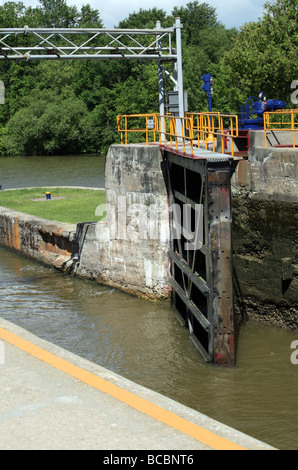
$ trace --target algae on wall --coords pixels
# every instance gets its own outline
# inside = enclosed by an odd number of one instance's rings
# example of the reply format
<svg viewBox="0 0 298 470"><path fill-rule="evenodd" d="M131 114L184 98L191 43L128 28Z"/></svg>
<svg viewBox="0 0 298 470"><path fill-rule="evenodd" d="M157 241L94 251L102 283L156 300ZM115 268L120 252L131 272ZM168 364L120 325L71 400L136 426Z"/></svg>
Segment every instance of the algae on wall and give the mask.
<svg viewBox="0 0 298 470"><path fill-rule="evenodd" d="M232 240L234 267L234 295L236 312L246 318L250 318L298 331L297 293L298 282L297 275L298 271L297 240L297 204L290 202L260 199L245 189L237 187L233 191L232 201L233 211Z"/></svg>

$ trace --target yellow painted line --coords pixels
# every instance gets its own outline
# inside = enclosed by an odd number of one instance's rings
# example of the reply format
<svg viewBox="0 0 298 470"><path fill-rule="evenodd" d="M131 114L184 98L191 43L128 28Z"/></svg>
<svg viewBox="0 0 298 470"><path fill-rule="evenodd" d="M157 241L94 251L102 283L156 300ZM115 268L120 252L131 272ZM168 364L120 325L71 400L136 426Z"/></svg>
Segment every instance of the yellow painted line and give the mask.
<svg viewBox="0 0 298 470"><path fill-rule="evenodd" d="M246 450L246 449L200 426L190 422L183 418L128 391L101 378L96 375L70 363L63 359L43 349L24 339L4 328L0 327L0 337L4 340L44 362L60 370L90 386L91 386L109 395L139 411L178 430L207 445L216 450Z"/></svg>

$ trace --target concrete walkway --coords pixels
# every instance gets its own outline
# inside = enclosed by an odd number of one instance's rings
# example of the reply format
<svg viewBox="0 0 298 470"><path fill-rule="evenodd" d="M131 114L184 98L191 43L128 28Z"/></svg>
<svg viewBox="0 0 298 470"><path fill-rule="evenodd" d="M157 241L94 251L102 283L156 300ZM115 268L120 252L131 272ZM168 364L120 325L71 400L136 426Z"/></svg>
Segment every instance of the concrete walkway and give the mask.
<svg viewBox="0 0 298 470"><path fill-rule="evenodd" d="M0 318L0 450L137 450L182 450L192 452L198 450L218 449L231 450L253 449L260 450L273 448L263 443L213 420L204 415L96 365L43 340L20 328Z"/></svg>

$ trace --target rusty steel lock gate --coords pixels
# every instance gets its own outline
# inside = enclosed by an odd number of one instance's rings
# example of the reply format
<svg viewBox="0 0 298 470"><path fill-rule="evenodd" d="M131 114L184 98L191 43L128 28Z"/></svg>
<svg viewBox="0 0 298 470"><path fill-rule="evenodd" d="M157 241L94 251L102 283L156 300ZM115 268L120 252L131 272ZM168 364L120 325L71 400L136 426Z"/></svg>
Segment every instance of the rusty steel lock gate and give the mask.
<svg viewBox="0 0 298 470"><path fill-rule="evenodd" d="M172 305L180 322L189 329L190 338L207 362L223 366L233 366L235 362L233 304L231 235L231 209L230 164L228 158L188 158L165 150L163 155L166 169L166 180L169 199L171 239L169 253L171 269Z"/></svg>

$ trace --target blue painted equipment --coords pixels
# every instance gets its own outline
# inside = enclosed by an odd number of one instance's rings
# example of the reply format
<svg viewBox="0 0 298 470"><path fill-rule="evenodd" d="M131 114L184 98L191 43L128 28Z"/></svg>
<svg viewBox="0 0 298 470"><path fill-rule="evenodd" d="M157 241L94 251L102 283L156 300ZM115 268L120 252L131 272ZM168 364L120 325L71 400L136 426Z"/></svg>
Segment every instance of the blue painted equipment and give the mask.
<svg viewBox="0 0 298 470"><path fill-rule="evenodd" d="M210 73L205 73L207 74L202 75L200 79L204 81L204 85L201 86L201 87L205 93L208 93L208 108L209 112L212 112L212 103L213 85L213 81L212 77Z"/></svg>
<svg viewBox="0 0 298 470"><path fill-rule="evenodd" d="M264 120L263 116L264 112L269 111L275 111L280 110L286 108L287 104L280 100L272 99L266 101L266 97L265 97L263 92L261 92L258 98L254 96L249 97L245 104L241 106L241 110L239 122L239 128L244 129L255 129L259 130L264 128Z"/></svg>

